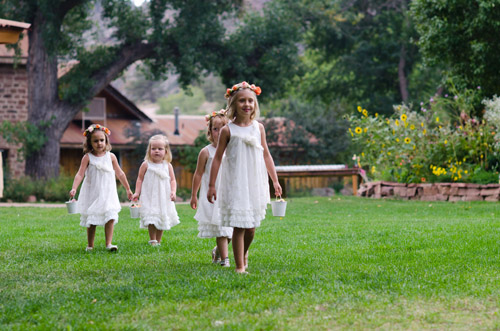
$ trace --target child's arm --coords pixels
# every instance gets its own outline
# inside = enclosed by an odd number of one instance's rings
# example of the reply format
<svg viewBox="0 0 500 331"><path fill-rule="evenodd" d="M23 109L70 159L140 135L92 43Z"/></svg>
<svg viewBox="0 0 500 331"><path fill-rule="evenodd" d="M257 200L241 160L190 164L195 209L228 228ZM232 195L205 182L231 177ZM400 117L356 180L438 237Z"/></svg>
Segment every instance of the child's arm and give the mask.
<svg viewBox="0 0 500 331"><path fill-rule="evenodd" d="M230 137L230 131L228 126L226 125L220 131L218 144L214 158L212 162L210 173L209 188L207 194L207 198L210 203L213 203L217 199L216 192L215 184L222 159L225 150L229 141Z"/></svg>
<svg viewBox="0 0 500 331"><path fill-rule="evenodd" d="M282 196L282 189L279 183L278 178L274 164L273 158L269 151L268 145L267 144L265 130L263 125L259 123L259 127L261 135L261 143L264 150L264 159L267 171L272 180L276 196Z"/></svg>
<svg viewBox="0 0 500 331"><path fill-rule="evenodd" d="M124 187L125 187L127 194L128 199L131 200L133 195L128 182L125 174L119 165L116 156L112 153L110 153L111 158L113 167L115 171L116 176Z"/></svg>
<svg viewBox="0 0 500 331"><path fill-rule="evenodd" d="M170 180L171 192L170 197L172 201L175 201L176 199L176 190L177 186L174 172L173 167L170 162L169 164L168 162Z"/></svg>
<svg viewBox="0 0 500 331"><path fill-rule="evenodd" d="M72 188L69 193L71 198L75 197L76 191L81 183L85 175L85 172L88 166L89 162L89 158L88 154L85 154L81 161L81 164L79 169L76 175L75 176Z"/></svg>
<svg viewBox="0 0 500 331"><path fill-rule="evenodd" d="M198 157L197 166L193 178L192 187L192 191L190 205L192 209L196 209L198 202L197 197L197 193L200 187L201 179L205 170L206 165L209 155L208 148L203 148L200 152Z"/></svg>
<svg viewBox="0 0 500 331"><path fill-rule="evenodd" d="M142 184L144 179L144 176L147 170L148 166L147 162L143 162L140 167L137 180L136 181L136 190L132 197L132 201L133 201L137 200L140 196L142 188Z"/></svg>

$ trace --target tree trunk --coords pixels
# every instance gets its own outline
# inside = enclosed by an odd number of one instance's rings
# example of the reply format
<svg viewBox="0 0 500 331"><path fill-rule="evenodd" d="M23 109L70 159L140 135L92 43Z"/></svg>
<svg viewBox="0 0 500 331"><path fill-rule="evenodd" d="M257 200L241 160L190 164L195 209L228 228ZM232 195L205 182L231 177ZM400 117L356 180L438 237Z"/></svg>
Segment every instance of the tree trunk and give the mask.
<svg viewBox="0 0 500 331"><path fill-rule="evenodd" d="M40 127L47 122L51 124L44 127L43 131L47 141L40 150L27 156L25 174L34 178L53 178L59 176L60 144L60 139L76 114L84 107L85 103L75 104L60 100L58 94L58 70L57 59L55 55L50 55L46 47L41 28L36 28L43 26L46 19L39 13L33 23L33 28L28 32L30 41L27 67L28 73L28 121ZM130 64L151 54L154 50L155 45L140 43L123 47L116 61L93 76L95 84L90 90L93 96L99 92Z"/></svg>
<svg viewBox="0 0 500 331"><path fill-rule="evenodd" d="M405 71L406 63L406 49L405 45L401 45L400 57L398 67L398 76L400 92L403 103L407 103L409 98L408 88L408 84Z"/></svg>

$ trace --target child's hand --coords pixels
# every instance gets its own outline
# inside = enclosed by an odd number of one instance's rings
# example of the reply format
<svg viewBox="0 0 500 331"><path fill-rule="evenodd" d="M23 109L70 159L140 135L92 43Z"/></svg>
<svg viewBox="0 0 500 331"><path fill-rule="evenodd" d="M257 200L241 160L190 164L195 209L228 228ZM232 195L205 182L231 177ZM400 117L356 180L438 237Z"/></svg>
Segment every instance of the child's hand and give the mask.
<svg viewBox="0 0 500 331"><path fill-rule="evenodd" d="M76 193L76 189L71 189L69 193L70 197L73 198L74 197Z"/></svg>
<svg viewBox="0 0 500 331"><path fill-rule="evenodd" d="M215 187L209 187L209 189L207 193L207 198L210 203L214 203L214 202L217 198L216 194L216 190Z"/></svg>
<svg viewBox="0 0 500 331"><path fill-rule="evenodd" d="M127 190L127 196L129 200L132 200L133 196L133 194L131 190L129 190L131 189Z"/></svg>
<svg viewBox="0 0 500 331"><path fill-rule="evenodd" d="M134 193L131 200L133 201L137 201L139 197L139 194L138 193Z"/></svg>
<svg viewBox="0 0 500 331"><path fill-rule="evenodd" d="M281 196L282 194L282 189L278 181L274 182L273 183L274 188L275 192L276 197L277 196Z"/></svg>
<svg viewBox="0 0 500 331"><path fill-rule="evenodd" d="M171 200L172 201L176 201L176 193L175 192L171 192L170 196Z"/></svg>
<svg viewBox="0 0 500 331"><path fill-rule="evenodd" d="M190 205L192 209L197 209L197 203L198 205L197 198L195 195L194 197L192 196L190 201Z"/></svg>

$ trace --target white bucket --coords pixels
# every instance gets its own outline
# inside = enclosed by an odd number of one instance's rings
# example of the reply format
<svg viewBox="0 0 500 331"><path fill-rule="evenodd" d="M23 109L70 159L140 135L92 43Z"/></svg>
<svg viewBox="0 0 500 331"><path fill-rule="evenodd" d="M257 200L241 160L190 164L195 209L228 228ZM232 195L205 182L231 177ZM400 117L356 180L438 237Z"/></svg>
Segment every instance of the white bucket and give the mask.
<svg viewBox="0 0 500 331"><path fill-rule="evenodd" d="M130 214L131 218L139 218L140 216L140 207L138 206L132 205L130 208Z"/></svg>
<svg viewBox="0 0 500 331"><path fill-rule="evenodd" d="M273 216L284 217L285 215L287 202L282 200L277 200L271 202Z"/></svg>
<svg viewBox="0 0 500 331"><path fill-rule="evenodd" d="M67 208L68 214L76 214L77 212L77 201L68 201L66 202L65 203Z"/></svg>

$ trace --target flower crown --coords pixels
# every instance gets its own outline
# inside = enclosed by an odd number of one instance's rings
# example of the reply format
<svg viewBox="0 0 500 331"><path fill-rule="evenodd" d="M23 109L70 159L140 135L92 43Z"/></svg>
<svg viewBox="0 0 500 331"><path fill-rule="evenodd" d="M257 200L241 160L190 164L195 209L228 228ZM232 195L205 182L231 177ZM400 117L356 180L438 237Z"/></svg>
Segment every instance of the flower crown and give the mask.
<svg viewBox="0 0 500 331"><path fill-rule="evenodd" d="M245 81L242 82L235 85L231 88L226 90L225 97L227 99L233 95L235 93L241 89L243 89L247 88L254 92L257 96L261 94L261 88L252 84L250 84Z"/></svg>
<svg viewBox="0 0 500 331"><path fill-rule="evenodd" d="M205 119L207 122L207 126L208 124L212 118L218 115L226 116L226 110L224 109L220 109L222 110L216 111L218 112L214 111L212 113L205 115Z"/></svg>
<svg viewBox="0 0 500 331"><path fill-rule="evenodd" d="M112 134L111 133L109 129L101 125L97 124L92 124L83 132L83 136L87 136L88 134L93 132L93 131L97 129L98 130L104 131L104 133L108 135L108 136Z"/></svg>

